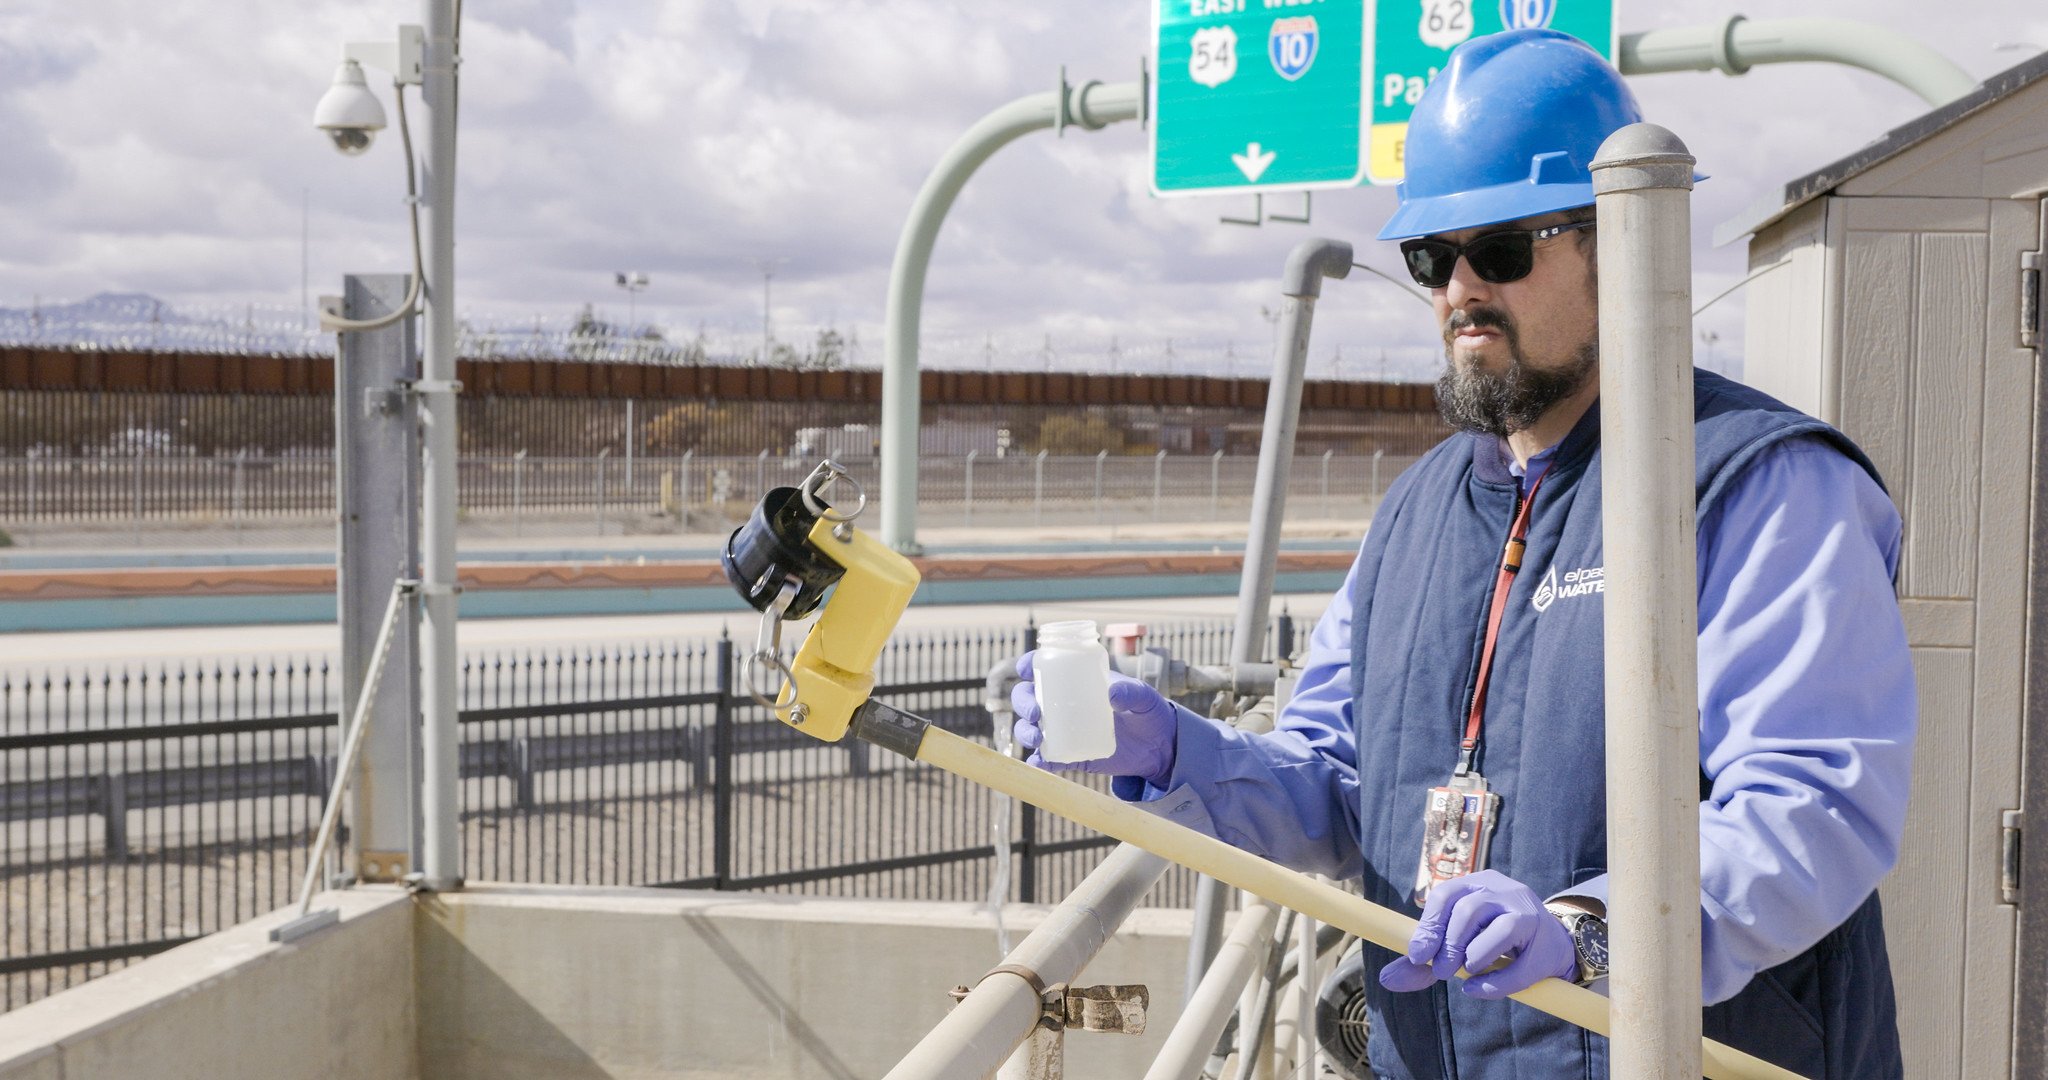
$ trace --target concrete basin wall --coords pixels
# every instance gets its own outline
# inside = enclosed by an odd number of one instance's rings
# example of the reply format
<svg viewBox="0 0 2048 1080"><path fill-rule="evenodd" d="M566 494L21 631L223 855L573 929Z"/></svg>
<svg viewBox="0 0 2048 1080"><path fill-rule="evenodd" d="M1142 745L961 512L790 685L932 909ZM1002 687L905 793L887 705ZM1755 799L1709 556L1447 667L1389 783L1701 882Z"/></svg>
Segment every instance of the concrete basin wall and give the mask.
<svg viewBox="0 0 2048 1080"><path fill-rule="evenodd" d="M461 893L420 898L418 932L420 1075L427 1080L868 1080L884 1075L952 1006L946 990L975 980L1001 959L988 912L971 904L848 900L602 888L477 886ZM1189 914L1142 909L1110 940L1084 975L1083 983L1148 983L1153 997L1147 1034L1135 1036L1072 1032L1066 1039L1067 1076L1126 1077L1142 1075L1181 1008ZM1014 944L1039 923L1045 908L1014 906L1005 913Z"/></svg>
<svg viewBox="0 0 2048 1080"><path fill-rule="evenodd" d="M314 906L338 908L343 921L290 944L271 943L267 934L291 912L275 912L0 1016L0 1080L865 1080L882 1076L952 1008L947 989L974 981L1001 959L989 913L971 904L849 900L586 887L476 885L461 893L413 896L386 886L324 894ZM1081 983L1147 983L1153 995L1147 1035L1068 1034L1066 1075L1083 1078L1141 1076L1179 1012L1189 914L1141 909L1103 948ZM1018 905L1005 910L1013 943L1035 928L1048 909Z"/></svg>
<svg viewBox="0 0 2048 1080"><path fill-rule="evenodd" d="M415 1080L414 915L409 897L396 888L367 887L318 897L315 906L339 908L343 921L289 945L269 942L270 928L291 918L292 910L271 913L0 1016L0 1080Z"/></svg>

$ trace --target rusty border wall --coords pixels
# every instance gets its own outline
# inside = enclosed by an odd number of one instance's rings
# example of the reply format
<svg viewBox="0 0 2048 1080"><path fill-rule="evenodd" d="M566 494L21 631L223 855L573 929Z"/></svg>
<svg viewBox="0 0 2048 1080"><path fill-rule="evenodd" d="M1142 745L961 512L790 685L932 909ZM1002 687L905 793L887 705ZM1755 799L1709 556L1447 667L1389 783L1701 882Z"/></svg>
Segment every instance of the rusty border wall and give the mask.
<svg viewBox="0 0 2048 1080"><path fill-rule="evenodd" d="M634 439L639 453L730 454L802 449L857 456L879 431L881 375L878 371L601 363L568 360L468 359L457 365L464 386L462 428L465 453L588 456ZM243 451L273 456L324 455L332 445L332 360L318 357L56 350L0 347L0 455L218 455ZM924 452L1154 453L1256 453L1267 390L1264 380L1149 374L929 371L921 373ZM1446 435L1428 385L1321 381L1304 386L1300 451L1416 455Z"/></svg>

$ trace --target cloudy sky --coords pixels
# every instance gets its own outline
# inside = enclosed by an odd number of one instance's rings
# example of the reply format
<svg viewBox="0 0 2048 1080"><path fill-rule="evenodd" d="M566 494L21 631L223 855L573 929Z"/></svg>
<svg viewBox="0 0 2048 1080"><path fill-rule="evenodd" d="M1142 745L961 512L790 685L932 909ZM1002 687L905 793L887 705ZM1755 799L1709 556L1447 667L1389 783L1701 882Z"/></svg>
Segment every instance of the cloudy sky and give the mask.
<svg viewBox="0 0 2048 1080"><path fill-rule="evenodd" d="M647 272L639 316L732 338L760 332L763 262L774 266L773 316L779 339L803 339L827 324L852 332L877 357L888 264L911 199L936 158L974 119L1017 96L1050 88L1061 63L1076 79L1133 80L1150 41L1146 0L941 3L929 0L467 0L457 225L461 307L480 320L560 319L589 302L614 319L626 315L614 271ZM343 159L308 124L344 40L379 37L421 17L417 3L248 0L8 0L0 9L0 307L134 290L181 304L299 306L305 264L316 296L351 271L402 270L407 262L400 149L391 130L363 158ZM1393 205L1389 188L1319 193L1312 226L1233 227L1216 218L1250 211L1249 197L1158 200L1149 193L1146 134L1127 123L1098 132L1031 136L997 155L975 178L947 221L933 264L926 323L932 354L971 363L992 344L1005 364L1033 358L1048 337L1063 356L1099 355L1113 337L1135 365L1177 351L1265 353L1276 273L1287 250L1310 231L1356 240L1366 262L1395 272L1395 252L1369 240ZM1711 73L1646 76L1633 81L1649 116L1682 134L1713 178L1695 195L1696 294L1703 299L1741 277L1741 248L1711 249L1711 229L1775 184L1839 157L1926 109L1907 91L1858 70L1805 65L1760 68L1738 80ZM1909 30L1979 79L2048 46L2048 12L2024 0L1949 0L1934 18L1925 0L1760 0L1744 5L1675 0L1621 6L1623 32L1706 23L1737 10L1754 19L1836 15ZM1366 374L1427 374L1436 359L1428 312L1390 287L1360 275L1332 289L1318 315L1317 373ZM1740 294L1704 318L1725 363L1740 341Z"/></svg>

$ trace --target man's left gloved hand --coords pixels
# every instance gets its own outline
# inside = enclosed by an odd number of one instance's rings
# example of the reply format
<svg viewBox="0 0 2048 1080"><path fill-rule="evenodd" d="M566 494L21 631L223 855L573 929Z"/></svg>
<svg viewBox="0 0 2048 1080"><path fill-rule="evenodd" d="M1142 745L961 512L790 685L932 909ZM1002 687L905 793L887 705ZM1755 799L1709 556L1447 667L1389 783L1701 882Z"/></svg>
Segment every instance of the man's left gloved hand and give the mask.
<svg viewBox="0 0 2048 1080"><path fill-rule="evenodd" d="M1518 993L1548 976L1571 980L1579 973L1577 952L1569 932L1529 887L1492 869L1440 882L1431 892L1405 955L1382 967L1378 978L1385 988L1399 992L1420 990L1453 976L1461 966L1471 973L1462 990L1471 997L1492 1000ZM1503 960L1509 961L1497 970L1487 971Z"/></svg>

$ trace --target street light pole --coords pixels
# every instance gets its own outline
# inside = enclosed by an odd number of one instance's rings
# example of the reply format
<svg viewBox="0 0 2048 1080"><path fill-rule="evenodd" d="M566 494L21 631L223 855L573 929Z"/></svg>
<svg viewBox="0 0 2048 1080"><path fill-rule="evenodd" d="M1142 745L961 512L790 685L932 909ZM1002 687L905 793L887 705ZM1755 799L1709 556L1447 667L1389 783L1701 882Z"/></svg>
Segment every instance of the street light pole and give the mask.
<svg viewBox="0 0 2048 1080"><path fill-rule="evenodd" d="M760 270L763 278L763 296L761 345L758 362L764 367L771 362L772 332L771 284L773 272L786 259L759 259L756 264Z"/></svg>
<svg viewBox="0 0 2048 1080"><path fill-rule="evenodd" d="M628 294L629 316L626 329L629 336L635 335L637 318L636 313L635 300L638 292L648 288L649 278L645 272L628 272L615 272L615 284Z"/></svg>
<svg viewBox="0 0 2048 1080"><path fill-rule="evenodd" d="M462 883L458 830L457 647L457 416L454 209L457 70L455 0L422 0L425 30L422 99L427 122L422 223L424 238L424 351L419 391L424 432L421 673L423 713L422 854L420 870L429 889L458 889Z"/></svg>

